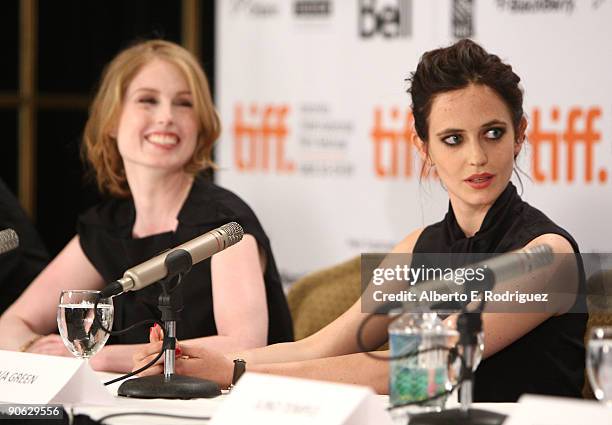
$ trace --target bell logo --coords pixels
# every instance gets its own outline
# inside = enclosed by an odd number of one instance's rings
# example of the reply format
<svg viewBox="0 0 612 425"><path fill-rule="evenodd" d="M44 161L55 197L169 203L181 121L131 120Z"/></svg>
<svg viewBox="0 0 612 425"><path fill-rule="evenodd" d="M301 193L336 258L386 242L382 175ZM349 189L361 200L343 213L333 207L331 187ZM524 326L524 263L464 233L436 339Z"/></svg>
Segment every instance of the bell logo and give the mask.
<svg viewBox="0 0 612 425"><path fill-rule="evenodd" d="M374 109L374 124L370 134L374 147L374 166L375 174L381 178L395 178L401 176L407 178L412 177L414 173L413 170L414 158L412 153L417 151L412 142L413 130L413 119L412 114L409 109L405 113L401 113L397 107L390 108L390 119L385 120L386 126L383 122L384 113L382 108L378 107Z"/></svg>
<svg viewBox="0 0 612 425"><path fill-rule="evenodd" d="M233 126L234 146L234 161L238 170L244 172L260 170L265 171L271 171L274 163L274 170L280 173L292 173L295 169L295 164L285 157L285 146L286 138L289 132L286 123L286 118L290 108L286 105L268 105L261 107L254 104L245 109L242 104L236 104L234 110L234 122Z"/></svg>
<svg viewBox="0 0 612 425"><path fill-rule="evenodd" d="M363 38L370 38L377 34L379 34L386 38L408 37L411 33L412 0L397 0L393 1L371 0L359 0L358 25L359 35ZM385 4L379 6L379 1Z"/></svg>
<svg viewBox="0 0 612 425"><path fill-rule="evenodd" d="M580 165L576 160L579 154L582 159L584 173L578 177L587 183L591 183L595 177L595 145L601 141L601 133L594 128L595 121L601 118L602 112L600 107L593 107L585 110L579 107L574 107L569 110L564 119L558 107L553 107L550 111L549 117L552 124L557 126L558 130L542 130L542 112L538 107L533 110L533 124L532 129L528 136L533 148L532 169L533 178L537 182L544 182L549 181L556 182L560 180L560 171L564 171L566 182L574 182L577 178L576 168ZM597 180L601 183L606 183L608 176L608 171L604 168L597 170ZM545 165L541 154L544 149L550 153L550 162ZM565 162L565 167L561 167L562 158ZM577 153L582 150L582 154ZM548 172L543 169L547 168Z"/></svg>

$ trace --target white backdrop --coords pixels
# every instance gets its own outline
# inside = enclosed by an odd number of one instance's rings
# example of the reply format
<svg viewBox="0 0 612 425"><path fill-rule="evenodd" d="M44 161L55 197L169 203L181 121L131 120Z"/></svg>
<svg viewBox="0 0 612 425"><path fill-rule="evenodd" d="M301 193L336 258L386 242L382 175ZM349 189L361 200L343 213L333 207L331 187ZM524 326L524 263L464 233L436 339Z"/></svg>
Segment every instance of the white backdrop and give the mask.
<svg viewBox="0 0 612 425"><path fill-rule="evenodd" d="M414 70L422 53L467 35L511 64L523 81L529 143L521 154L519 165L533 180L522 177L525 186L523 197L573 234L584 252L612 252L612 0L387 0L221 0L217 2L216 99L224 128L215 152L221 169L217 175L218 182L242 196L254 209L268 232L283 279L290 282L303 274L347 259L362 252L385 252L415 228L441 220L447 209L447 196L437 181L419 180L420 159L407 141L410 128L406 77ZM553 147L558 151L553 165Z"/></svg>

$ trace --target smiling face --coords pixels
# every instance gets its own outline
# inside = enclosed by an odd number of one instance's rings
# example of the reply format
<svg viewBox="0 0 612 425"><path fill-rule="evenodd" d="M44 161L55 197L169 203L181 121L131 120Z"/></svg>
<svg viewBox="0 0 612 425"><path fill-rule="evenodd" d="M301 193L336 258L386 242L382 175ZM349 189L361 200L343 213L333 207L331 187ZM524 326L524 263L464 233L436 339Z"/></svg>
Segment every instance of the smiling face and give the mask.
<svg viewBox="0 0 612 425"><path fill-rule="evenodd" d="M172 171L182 170L184 165L189 161L194 152L198 138L199 126L193 107L192 93L186 79L180 69L172 63L159 59L154 59L142 67L127 87L116 131L118 148L127 172L134 167L141 167Z"/></svg>
<svg viewBox="0 0 612 425"><path fill-rule="evenodd" d="M425 153L434 165L439 176L447 190L454 209L465 211L487 208L491 206L506 187L511 176L515 157L520 151L524 137L525 121L521 122L518 138L515 133L509 109L499 95L488 86L471 84L465 88L438 94L433 100L428 122L428 141L424 146Z"/></svg>

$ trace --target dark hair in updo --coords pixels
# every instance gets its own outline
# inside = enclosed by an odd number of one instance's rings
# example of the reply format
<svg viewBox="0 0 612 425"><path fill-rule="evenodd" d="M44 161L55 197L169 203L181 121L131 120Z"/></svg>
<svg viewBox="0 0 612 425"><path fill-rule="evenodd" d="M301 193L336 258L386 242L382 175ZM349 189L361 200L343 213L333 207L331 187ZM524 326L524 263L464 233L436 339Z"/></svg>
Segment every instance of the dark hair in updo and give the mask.
<svg viewBox="0 0 612 425"><path fill-rule="evenodd" d="M497 92L509 108L515 133L518 131L523 114L523 93L519 87L520 77L514 73L511 66L502 62L497 55L490 54L479 45L468 39L463 39L450 46L430 51L422 55L416 70L409 79L411 86L408 91L412 98L412 106L416 132L421 140L428 141L428 120L434 98L437 94L464 88L471 84L478 84L485 85Z"/></svg>

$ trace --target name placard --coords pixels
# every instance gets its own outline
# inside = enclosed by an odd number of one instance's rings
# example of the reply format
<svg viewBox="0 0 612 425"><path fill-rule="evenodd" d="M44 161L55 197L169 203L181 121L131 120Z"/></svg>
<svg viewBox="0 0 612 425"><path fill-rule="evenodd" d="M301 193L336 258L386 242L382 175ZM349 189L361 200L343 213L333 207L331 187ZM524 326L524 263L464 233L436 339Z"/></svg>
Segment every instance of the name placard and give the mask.
<svg viewBox="0 0 612 425"><path fill-rule="evenodd" d="M310 425L314 424L323 425L363 425L375 423L379 425L391 425L391 419L386 410L382 399L376 396L370 388L366 387L252 373L246 373L219 407L212 418L211 425L226 425L252 423L264 423L268 425Z"/></svg>
<svg viewBox="0 0 612 425"><path fill-rule="evenodd" d="M587 423L590 425L609 425L612 421L612 411L601 403L594 401L535 395L523 395L519 400L518 404L511 414L504 423L506 425L522 425L526 424L535 425L573 425L581 423Z"/></svg>
<svg viewBox="0 0 612 425"><path fill-rule="evenodd" d="M90 404L114 404L114 398L104 387L93 371L86 362L75 358L43 355L0 350L0 401L13 403L44 404L52 403L61 404L85 403Z"/></svg>

